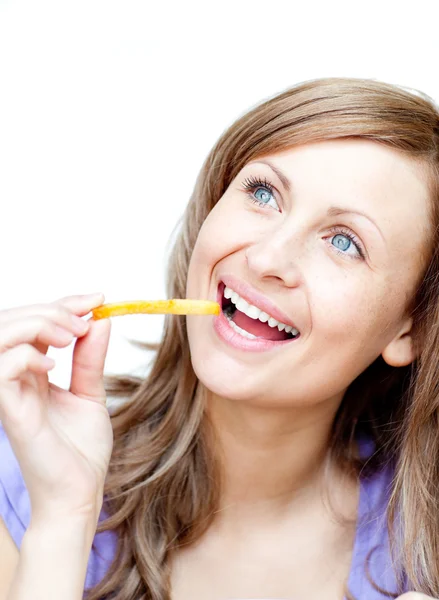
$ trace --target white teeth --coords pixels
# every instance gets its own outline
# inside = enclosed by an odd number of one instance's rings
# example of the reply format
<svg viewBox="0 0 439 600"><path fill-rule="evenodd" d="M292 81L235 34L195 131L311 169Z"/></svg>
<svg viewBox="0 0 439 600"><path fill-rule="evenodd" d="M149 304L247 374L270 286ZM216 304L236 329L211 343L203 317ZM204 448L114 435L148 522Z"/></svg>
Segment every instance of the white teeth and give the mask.
<svg viewBox="0 0 439 600"><path fill-rule="evenodd" d="M268 325L273 328L277 326L279 322L277 320L272 317L270 317L268 321Z"/></svg>
<svg viewBox="0 0 439 600"><path fill-rule="evenodd" d="M250 304L242 298L230 288L226 286L224 289L224 296L226 299L230 299L237 309L253 319L258 319L264 323L268 322L268 325L273 328L278 327L279 331L285 330L286 333L290 333L294 336L298 335L299 331L291 326L281 323L262 310L255 306ZM233 328L243 335L243 330L237 326L233 321L230 321ZM246 331L247 336L256 337Z"/></svg>
<svg viewBox="0 0 439 600"><path fill-rule="evenodd" d="M257 320L260 316L262 312L261 310L256 307L252 305L249 305L248 309L245 312L246 315L253 319Z"/></svg>
<svg viewBox="0 0 439 600"><path fill-rule="evenodd" d="M236 308L242 312L244 312L244 314L249 307L249 304L243 299L239 297L237 302L234 302L235 305L236 303Z"/></svg>
<svg viewBox="0 0 439 600"><path fill-rule="evenodd" d="M233 329L241 335L249 339L257 339L257 336L254 335L244 330L238 326L231 319L230 318L229 323Z"/></svg>

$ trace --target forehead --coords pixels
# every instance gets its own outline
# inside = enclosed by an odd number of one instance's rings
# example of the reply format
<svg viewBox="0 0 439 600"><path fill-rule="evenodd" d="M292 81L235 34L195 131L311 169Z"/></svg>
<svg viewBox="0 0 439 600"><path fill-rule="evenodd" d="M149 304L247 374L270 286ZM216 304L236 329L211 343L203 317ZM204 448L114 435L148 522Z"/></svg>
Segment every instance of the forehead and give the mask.
<svg viewBox="0 0 439 600"><path fill-rule="evenodd" d="M338 184L337 197L341 199L340 194L345 190L353 194L345 200L371 203L386 196L391 200L394 196L400 196L403 192L405 198L415 204L426 201L428 192L424 173L412 159L401 152L377 142L355 139L324 141L302 145L277 153L266 156L260 160L266 159L283 171L291 181L292 193L299 192L305 184L308 194L314 190L321 191L323 187L332 195L333 190L328 188L328 184ZM361 183L361 189L357 188Z"/></svg>

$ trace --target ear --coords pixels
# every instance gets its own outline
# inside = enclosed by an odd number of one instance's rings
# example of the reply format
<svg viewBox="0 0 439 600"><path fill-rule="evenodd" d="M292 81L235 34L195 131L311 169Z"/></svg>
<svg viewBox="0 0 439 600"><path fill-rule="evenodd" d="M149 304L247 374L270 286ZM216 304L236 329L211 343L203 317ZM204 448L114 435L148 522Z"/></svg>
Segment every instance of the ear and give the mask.
<svg viewBox="0 0 439 600"><path fill-rule="evenodd" d="M413 318L410 318L405 321L397 334L394 338L386 347L382 352L382 356L386 363L391 366L398 367L406 366L412 363L416 358L416 357L412 335Z"/></svg>

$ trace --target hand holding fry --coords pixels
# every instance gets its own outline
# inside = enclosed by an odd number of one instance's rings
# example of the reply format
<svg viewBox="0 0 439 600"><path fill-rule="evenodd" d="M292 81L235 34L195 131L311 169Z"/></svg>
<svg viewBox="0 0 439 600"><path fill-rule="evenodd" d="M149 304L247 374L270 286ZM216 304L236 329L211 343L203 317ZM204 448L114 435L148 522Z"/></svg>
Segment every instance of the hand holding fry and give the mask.
<svg viewBox="0 0 439 600"><path fill-rule="evenodd" d="M103 377L104 365L112 323L80 319L104 301L104 295L91 296L70 296L51 303L19 307L0 311L0 419L19 463L30 497L33 522L46 523L57 517L71 518L75 515L92 519L97 516L103 497L103 488L113 444L113 432L107 408ZM55 363L45 355L50 345L62 349L75 340L70 389L65 390L49 382L47 373Z"/></svg>

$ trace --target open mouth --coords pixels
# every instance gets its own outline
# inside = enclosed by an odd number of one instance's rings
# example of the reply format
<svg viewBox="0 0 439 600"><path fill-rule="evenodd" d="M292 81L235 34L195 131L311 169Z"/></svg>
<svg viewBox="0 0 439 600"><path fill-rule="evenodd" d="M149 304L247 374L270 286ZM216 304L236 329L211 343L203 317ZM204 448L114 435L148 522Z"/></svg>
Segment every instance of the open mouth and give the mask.
<svg viewBox="0 0 439 600"><path fill-rule="evenodd" d="M232 328L241 335L249 339L263 339L273 341L284 341L296 339L300 336L300 332L292 326L278 321L271 316L260 309L256 306L250 304L230 288L221 283L219 291L221 294L221 306L223 314Z"/></svg>

